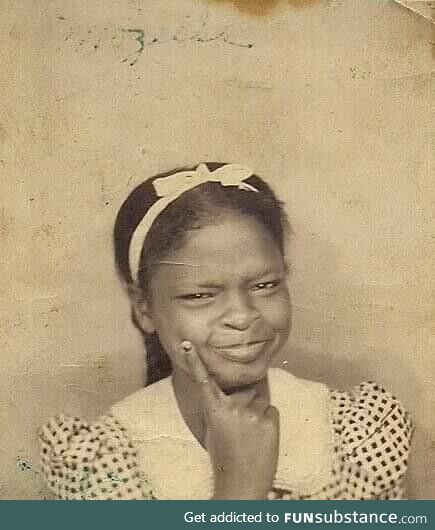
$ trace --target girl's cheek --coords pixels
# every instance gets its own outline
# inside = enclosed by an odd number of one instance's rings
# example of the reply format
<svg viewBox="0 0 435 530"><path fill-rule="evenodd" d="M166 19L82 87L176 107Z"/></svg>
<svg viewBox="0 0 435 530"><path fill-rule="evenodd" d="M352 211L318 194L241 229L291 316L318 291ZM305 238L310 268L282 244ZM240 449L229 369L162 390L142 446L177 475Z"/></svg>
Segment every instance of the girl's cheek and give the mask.
<svg viewBox="0 0 435 530"><path fill-rule="evenodd" d="M284 326L290 326L291 324L291 316L292 316L290 303L288 302L282 304L280 313L282 321Z"/></svg>
<svg viewBox="0 0 435 530"><path fill-rule="evenodd" d="M266 321L268 321L272 328L277 329L282 329L290 326L291 320L291 308L289 299L283 296L274 300L267 301L262 308L262 314Z"/></svg>
<svg viewBox="0 0 435 530"><path fill-rule="evenodd" d="M171 338L171 350L180 358L184 361L184 354L182 346L182 341L190 341L193 345L200 356L201 356L201 351L206 345L209 334L209 324L198 317L198 315L190 315L186 319L186 315L173 321L172 326L168 328L168 334Z"/></svg>
<svg viewBox="0 0 435 530"><path fill-rule="evenodd" d="M213 326L214 318L214 313L208 308L201 308L197 309L193 308L194 309L181 311L177 320L177 333L184 334L186 339L199 342L200 343L205 341ZM197 348L201 344L196 344ZM191 335L190 338L186 335Z"/></svg>

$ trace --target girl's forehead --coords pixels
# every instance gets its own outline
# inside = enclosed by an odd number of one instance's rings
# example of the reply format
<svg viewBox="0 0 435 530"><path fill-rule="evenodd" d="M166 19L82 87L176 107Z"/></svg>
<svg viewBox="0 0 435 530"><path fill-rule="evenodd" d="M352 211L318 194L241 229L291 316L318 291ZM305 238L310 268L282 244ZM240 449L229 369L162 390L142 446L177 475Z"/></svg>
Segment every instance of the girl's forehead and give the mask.
<svg viewBox="0 0 435 530"><path fill-rule="evenodd" d="M199 278L203 276L227 274L238 277L253 276L283 270L283 259L278 246L266 228L254 219L246 216L225 219L215 224L205 226L190 233L182 247L172 252L159 262L159 268L162 274L169 273L173 279L194 276Z"/></svg>
<svg viewBox="0 0 435 530"><path fill-rule="evenodd" d="M283 261L275 264L256 262L252 260L248 263L240 263L238 267L232 266L227 263L217 264L201 265L185 263L179 264L164 262L157 272L154 277L159 283L162 282L167 286L174 284L192 284L212 287L226 283L244 283L257 280L268 275L280 275L284 274L286 270Z"/></svg>

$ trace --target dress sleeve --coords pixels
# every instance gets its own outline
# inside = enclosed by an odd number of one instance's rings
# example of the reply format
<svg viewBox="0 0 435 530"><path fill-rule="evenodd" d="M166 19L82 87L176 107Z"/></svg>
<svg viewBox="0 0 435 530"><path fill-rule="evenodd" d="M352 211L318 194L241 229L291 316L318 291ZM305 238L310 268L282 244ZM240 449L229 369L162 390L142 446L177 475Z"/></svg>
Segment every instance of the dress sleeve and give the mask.
<svg viewBox="0 0 435 530"><path fill-rule="evenodd" d="M352 498L385 500L390 499L402 499L404 494L403 486L414 429L413 421L403 405L391 394L374 382L363 382L350 392L333 391L332 396L334 403L333 421L339 441L342 461L341 472L346 491L345 497Z"/></svg>
<svg viewBox="0 0 435 530"><path fill-rule="evenodd" d="M42 471L46 483L57 498L65 500L133 500L153 499L152 489L146 478L142 476L137 464L137 453L125 430L112 415L103 415L91 424L63 414L50 419L38 432L41 454Z"/></svg>

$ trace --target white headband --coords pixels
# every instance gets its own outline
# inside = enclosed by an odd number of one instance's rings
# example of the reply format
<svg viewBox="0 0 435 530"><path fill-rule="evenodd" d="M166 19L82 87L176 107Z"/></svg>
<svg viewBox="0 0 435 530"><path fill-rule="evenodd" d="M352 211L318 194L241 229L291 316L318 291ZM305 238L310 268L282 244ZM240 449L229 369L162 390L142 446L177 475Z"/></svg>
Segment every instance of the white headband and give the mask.
<svg viewBox="0 0 435 530"><path fill-rule="evenodd" d="M243 181L254 174L251 170L239 165L230 164L220 167L211 172L205 163L201 163L195 170L179 172L166 177L162 177L154 180L153 185L156 193L159 198L149 209L135 230L130 243L129 252L129 261L130 269L134 282L137 284L141 252L145 237L158 215L170 204L185 192L201 184L208 182L217 182L224 186L236 186L240 189L257 192L259 191L255 187Z"/></svg>

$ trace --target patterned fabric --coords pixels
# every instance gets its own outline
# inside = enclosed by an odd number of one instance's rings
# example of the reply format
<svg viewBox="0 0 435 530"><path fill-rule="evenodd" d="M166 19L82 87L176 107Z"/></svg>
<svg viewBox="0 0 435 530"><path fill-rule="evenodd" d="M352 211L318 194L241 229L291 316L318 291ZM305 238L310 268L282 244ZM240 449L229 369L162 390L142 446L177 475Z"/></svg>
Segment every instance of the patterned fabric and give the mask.
<svg viewBox="0 0 435 530"><path fill-rule="evenodd" d="M123 427L110 415L101 416L95 423L89 423L62 414L51 419L39 432L42 466L47 485L58 498L68 500L84 500L88 499L103 500L128 499L134 500L153 499L151 489L145 478L141 474L136 461L137 454Z"/></svg>
<svg viewBox="0 0 435 530"><path fill-rule="evenodd" d="M407 468L409 452L414 428L410 416L397 399L375 383L371 382L364 382L349 392L330 390L333 424L337 442L334 449L337 458L332 469L330 484L312 495L303 496L291 491L272 491L269 495L269 499L366 500L370 499L385 500L402 499L404 493L402 484Z"/></svg>
<svg viewBox="0 0 435 530"><path fill-rule="evenodd" d="M364 382L349 392L330 390L328 396L330 417L334 442L331 446L331 466L326 484L316 491L315 486L309 494L276 487L269 493L269 499L320 499L324 500L371 499L400 499L404 496L402 483L407 467L407 461L414 428L410 416L397 399L373 382ZM63 415L51 419L39 432L43 473L48 486L57 498L72 500L98 499L111 500L125 500L154 499L153 486L140 468L136 440L132 441L126 429L113 414L107 414L90 423Z"/></svg>

